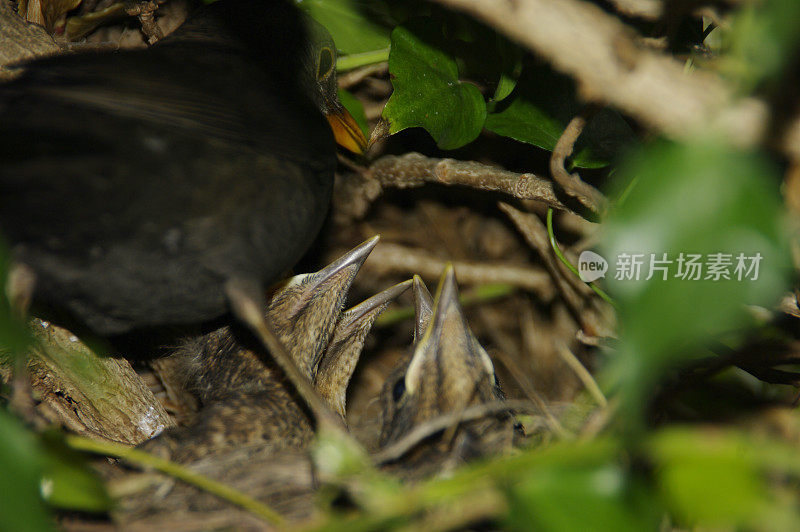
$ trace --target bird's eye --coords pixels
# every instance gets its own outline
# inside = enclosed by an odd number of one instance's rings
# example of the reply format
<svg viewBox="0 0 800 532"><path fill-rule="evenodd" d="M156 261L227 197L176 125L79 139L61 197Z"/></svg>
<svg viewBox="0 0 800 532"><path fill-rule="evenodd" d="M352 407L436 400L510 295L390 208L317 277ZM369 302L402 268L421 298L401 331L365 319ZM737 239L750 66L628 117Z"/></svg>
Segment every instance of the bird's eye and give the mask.
<svg viewBox="0 0 800 532"><path fill-rule="evenodd" d="M320 50L317 73L318 81L324 81L330 76L333 71L335 65L333 52L329 47L325 47Z"/></svg>
<svg viewBox="0 0 800 532"><path fill-rule="evenodd" d="M396 402L399 402L406 390L405 383L405 376L401 376L395 384L392 391L393 400Z"/></svg>

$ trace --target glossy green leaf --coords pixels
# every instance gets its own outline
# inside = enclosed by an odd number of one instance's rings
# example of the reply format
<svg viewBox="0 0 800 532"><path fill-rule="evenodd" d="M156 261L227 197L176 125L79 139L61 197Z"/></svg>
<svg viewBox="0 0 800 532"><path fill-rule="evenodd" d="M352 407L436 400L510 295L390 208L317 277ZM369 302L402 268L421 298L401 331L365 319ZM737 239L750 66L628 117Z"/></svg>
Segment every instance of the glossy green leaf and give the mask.
<svg viewBox="0 0 800 532"><path fill-rule="evenodd" d="M383 112L383 117L389 121L390 133L396 133L410 127L422 127L428 131L441 149L454 149L469 143L479 135L486 117L486 107L480 91L472 84L459 81L457 64L453 56L444 51L443 37L440 25L435 21L427 19L415 19L405 26L397 27L392 33L392 45L389 60L389 67L394 90Z"/></svg>
<svg viewBox="0 0 800 532"><path fill-rule="evenodd" d="M391 25L386 14L387 10L383 2L377 1L368 2L363 0L302 0L298 4L319 22L326 27L333 37L337 47L340 51L346 54L362 53L387 48L390 41Z"/></svg>
<svg viewBox="0 0 800 532"><path fill-rule="evenodd" d="M493 108L487 117L485 127L498 134L552 151L570 119L581 110L582 104L576 99L573 82L569 78L557 74L547 67L529 65L524 68L522 75L511 94ZM619 114L609 109L604 109L595 115L578 140L572 158L573 164L578 167L593 168L606 166L634 141L633 132Z"/></svg>
<svg viewBox="0 0 800 532"><path fill-rule="evenodd" d="M783 290L787 289L788 255L782 244L781 207L776 170L758 156L708 141L698 140L687 144L659 142L643 151L638 159L619 171L620 182L627 183L636 178L636 184L623 204L615 208L606 224L602 254L609 263L609 287L620 305L619 311L621 346L608 377L619 384L630 421L635 421L664 369L690 357L715 334L738 330L748 323L746 304L771 306ZM688 267L689 254L699 255L700 273Z"/></svg>
<svg viewBox="0 0 800 532"><path fill-rule="evenodd" d="M0 530L15 531L48 531L52 529L48 516L40 495L42 462L39 443L35 435L27 430L15 419L4 410L0 408Z"/></svg>

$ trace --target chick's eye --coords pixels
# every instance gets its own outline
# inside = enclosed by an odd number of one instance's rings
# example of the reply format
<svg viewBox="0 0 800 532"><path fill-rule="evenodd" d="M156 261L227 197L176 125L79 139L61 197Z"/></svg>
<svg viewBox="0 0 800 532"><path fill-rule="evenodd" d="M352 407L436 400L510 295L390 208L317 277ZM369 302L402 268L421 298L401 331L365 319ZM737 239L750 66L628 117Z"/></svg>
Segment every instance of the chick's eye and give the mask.
<svg viewBox="0 0 800 532"><path fill-rule="evenodd" d="M328 78L331 74L335 65L334 64L334 60L333 51L329 48L325 47L320 51L318 65L317 75L318 81L323 81Z"/></svg>
<svg viewBox="0 0 800 532"><path fill-rule="evenodd" d="M406 390L405 383L405 377L403 376L396 382L393 388L392 393L393 401L397 402L401 399Z"/></svg>

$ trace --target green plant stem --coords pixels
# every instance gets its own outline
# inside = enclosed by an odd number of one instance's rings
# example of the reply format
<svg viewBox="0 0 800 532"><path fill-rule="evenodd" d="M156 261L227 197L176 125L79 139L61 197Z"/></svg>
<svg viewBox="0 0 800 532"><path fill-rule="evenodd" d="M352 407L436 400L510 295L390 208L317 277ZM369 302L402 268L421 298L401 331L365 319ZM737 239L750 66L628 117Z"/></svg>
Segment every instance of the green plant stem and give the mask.
<svg viewBox="0 0 800 532"><path fill-rule="evenodd" d="M74 435L66 435L65 440L66 444L71 448L78 451L89 452L119 458L140 466L149 467L190 484L215 495L245 509L255 515L274 525L279 525L285 522L284 518L278 513L262 503L231 487L203 476L171 461L160 458L140 450L117 443L93 440L85 437Z"/></svg>
<svg viewBox="0 0 800 532"><path fill-rule="evenodd" d="M550 243L553 250L557 256L568 269L580 279L580 275L578 271L567 259L563 254L554 236L553 223L553 209L548 207L547 218L547 229ZM607 293L594 283L590 282L591 283L586 283L594 292L613 307L618 308L616 303Z"/></svg>
<svg viewBox="0 0 800 532"><path fill-rule="evenodd" d="M635 176L628 184L623 191L616 202L616 204L618 207L623 205L627 200L630 194L636 186L638 182L639 177Z"/></svg>
<svg viewBox="0 0 800 532"><path fill-rule="evenodd" d="M387 61L388 61L390 48L388 48L355 54L351 54L339 57L336 65L337 73Z"/></svg>

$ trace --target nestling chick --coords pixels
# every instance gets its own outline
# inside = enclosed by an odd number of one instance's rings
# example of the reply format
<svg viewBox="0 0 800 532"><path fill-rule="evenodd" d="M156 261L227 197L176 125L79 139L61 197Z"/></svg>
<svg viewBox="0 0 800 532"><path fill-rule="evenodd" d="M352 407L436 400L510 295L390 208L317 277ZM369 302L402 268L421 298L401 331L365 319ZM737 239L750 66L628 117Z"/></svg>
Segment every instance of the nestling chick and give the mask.
<svg viewBox="0 0 800 532"><path fill-rule="evenodd" d="M417 315L416 340L413 353L399 364L387 381L381 396L383 412L380 446L385 447L396 442L424 423L444 414L454 413L471 406L504 399L491 359L471 332L459 301L454 271L450 265L445 271L440 281L435 301L431 303L429 293L417 278L414 284ZM514 419L508 411L453 426L418 443L387 469L405 478L418 478L453 468L466 460L511 448L515 429Z"/></svg>
<svg viewBox="0 0 800 532"><path fill-rule="evenodd" d="M187 339L173 356L177 360L187 388L196 394L203 408L189 426L173 429L144 445L150 451L168 452L174 460L189 461L226 448L249 444L267 444L279 448L304 448L313 436L313 423L281 372L269 357L263 356L259 344L249 336L247 330L224 327L208 334ZM293 277L276 292L269 302L265 316L276 324L280 339L288 348L295 362L309 381L313 382L317 365L331 337L353 279L379 239L375 237L358 246L318 272Z"/></svg>

